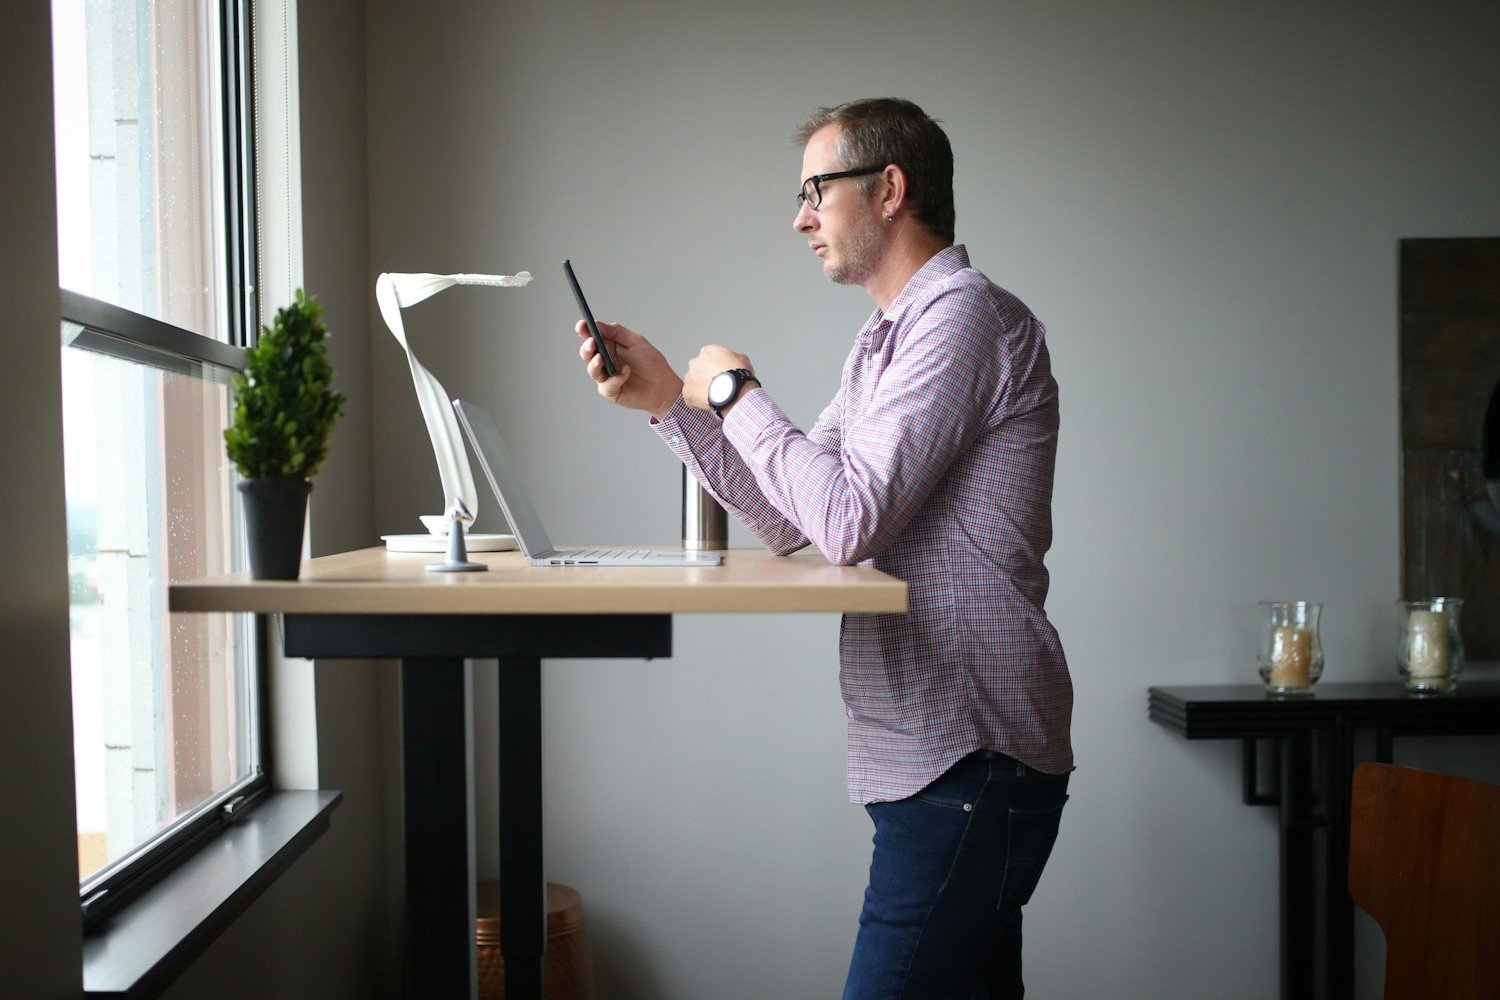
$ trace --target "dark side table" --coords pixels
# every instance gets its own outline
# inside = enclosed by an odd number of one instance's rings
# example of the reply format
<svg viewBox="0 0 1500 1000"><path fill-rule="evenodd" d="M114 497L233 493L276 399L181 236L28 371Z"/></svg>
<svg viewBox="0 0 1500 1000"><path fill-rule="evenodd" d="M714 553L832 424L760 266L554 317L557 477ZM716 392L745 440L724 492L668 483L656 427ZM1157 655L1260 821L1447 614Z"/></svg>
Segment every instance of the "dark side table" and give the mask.
<svg viewBox="0 0 1500 1000"><path fill-rule="evenodd" d="M1377 760L1390 763L1395 735L1500 735L1500 682L1460 682L1452 694L1432 696L1409 695L1400 683L1322 683L1310 697L1268 697L1262 685L1222 685L1150 687L1149 712L1151 720L1190 739L1234 739L1242 741L1243 799L1247 805L1277 805L1280 819L1280 895L1281 993L1283 1000L1311 1000L1318 996L1316 970L1318 907L1315 878L1319 853L1315 829L1327 829L1321 843L1325 885L1321 919L1326 999L1351 1000L1353 993L1353 905L1348 893L1349 819L1356 729L1374 730ZM1263 755L1270 763L1263 790L1260 772Z"/></svg>

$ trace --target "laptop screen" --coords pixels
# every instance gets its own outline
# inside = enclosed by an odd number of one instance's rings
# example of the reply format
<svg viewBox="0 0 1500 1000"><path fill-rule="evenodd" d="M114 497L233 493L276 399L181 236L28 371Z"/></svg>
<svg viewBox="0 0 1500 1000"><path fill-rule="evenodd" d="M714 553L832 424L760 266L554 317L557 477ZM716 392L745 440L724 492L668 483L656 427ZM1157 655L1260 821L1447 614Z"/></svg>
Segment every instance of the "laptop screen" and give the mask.
<svg viewBox="0 0 1500 1000"><path fill-rule="evenodd" d="M506 449L495 421L487 411L469 402L455 399L453 405L466 434L475 449L479 463L516 535L523 553L529 558L545 557L554 551L546 530L521 483L519 475Z"/></svg>

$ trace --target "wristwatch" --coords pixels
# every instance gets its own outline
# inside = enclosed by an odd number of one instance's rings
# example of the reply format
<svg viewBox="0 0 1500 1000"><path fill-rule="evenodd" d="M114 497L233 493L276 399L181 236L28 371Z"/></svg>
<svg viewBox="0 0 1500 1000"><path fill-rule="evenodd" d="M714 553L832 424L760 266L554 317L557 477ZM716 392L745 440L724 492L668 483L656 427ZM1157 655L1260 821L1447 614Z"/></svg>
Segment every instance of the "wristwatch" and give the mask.
<svg viewBox="0 0 1500 1000"><path fill-rule="evenodd" d="M743 368L723 371L711 379L707 391L707 401L718 417L723 418L722 409L737 398L746 382L752 381L760 385L758 377L748 370Z"/></svg>

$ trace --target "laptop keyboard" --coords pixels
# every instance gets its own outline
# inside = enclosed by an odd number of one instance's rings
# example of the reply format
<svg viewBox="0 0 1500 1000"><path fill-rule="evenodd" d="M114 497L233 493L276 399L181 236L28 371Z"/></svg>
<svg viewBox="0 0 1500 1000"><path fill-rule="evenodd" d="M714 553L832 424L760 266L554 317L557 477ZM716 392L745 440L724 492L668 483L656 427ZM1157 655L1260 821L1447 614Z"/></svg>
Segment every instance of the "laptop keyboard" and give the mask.
<svg viewBox="0 0 1500 1000"><path fill-rule="evenodd" d="M599 550L595 549L558 553L548 560L555 564L560 561L564 564L572 564L598 561L605 558L618 561L631 560L643 560L650 555L650 550Z"/></svg>

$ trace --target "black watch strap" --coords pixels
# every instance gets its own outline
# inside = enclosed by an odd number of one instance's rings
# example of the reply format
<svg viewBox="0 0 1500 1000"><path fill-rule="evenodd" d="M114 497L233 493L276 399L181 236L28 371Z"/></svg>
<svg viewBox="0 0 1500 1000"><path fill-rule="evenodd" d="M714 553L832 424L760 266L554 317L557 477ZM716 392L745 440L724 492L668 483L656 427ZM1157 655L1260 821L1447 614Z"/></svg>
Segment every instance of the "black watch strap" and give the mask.
<svg viewBox="0 0 1500 1000"><path fill-rule="evenodd" d="M735 401L744 390L745 384L754 381L757 385L761 384L759 378L748 369L740 368L728 370L727 374L734 376L736 384L734 390L725 402L713 407L714 413L722 419L722 407L726 406Z"/></svg>

